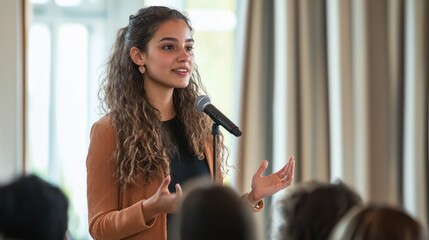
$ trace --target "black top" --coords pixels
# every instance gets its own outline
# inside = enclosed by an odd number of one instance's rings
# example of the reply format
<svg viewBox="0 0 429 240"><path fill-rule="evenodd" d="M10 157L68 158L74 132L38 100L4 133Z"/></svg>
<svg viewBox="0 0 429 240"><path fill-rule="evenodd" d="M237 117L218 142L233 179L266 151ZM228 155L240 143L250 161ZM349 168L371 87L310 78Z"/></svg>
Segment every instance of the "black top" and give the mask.
<svg viewBox="0 0 429 240"><path fill-rule="evenodd" d="M171 181L168 187L170 192L175 192L175 186L178 182L182 187L185 182L193 178L210 174L209 168L206 159L204 158L201 160L192 152L188 146L182 125L177 117L173 119L163 122L163 126L167 129L169 133L172 138L172 142L176 145L178 150L178 154L170 159L170 171ZM171 227L172 214L167 214L167 235L171 234Z"/></svg>

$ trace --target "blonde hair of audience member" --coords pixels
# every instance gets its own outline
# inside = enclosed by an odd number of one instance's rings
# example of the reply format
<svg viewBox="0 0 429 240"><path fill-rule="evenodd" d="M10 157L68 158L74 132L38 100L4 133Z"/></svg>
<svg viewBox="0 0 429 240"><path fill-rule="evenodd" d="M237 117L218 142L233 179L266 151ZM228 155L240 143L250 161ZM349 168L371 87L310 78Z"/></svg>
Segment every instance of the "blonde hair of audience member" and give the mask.
<svg viewBox="0 0 429 240"><path fill-rule="evenodd" d="M278 233L278 239L307 240L305 239L318 240L323 240L327 239L331 231L335 225L347 211L353 207L362 203L361 197L350 188L341 182L331 183L327 183L316 181L309 181L297 185L287 193L284 198L280 201L280 213L284 221L280 227Z"/></svg>
<svg viewBox="0 0 429 240"><path fill-rule="evenodd" d="M331 233L330 240L413 240L422 240L427 239L424 232L421 224L407 213L401 209L390 206L376 205L368 205L363 207L356 207L351 210L340 220Z"/></svg>
<svg viewBox="0 0 429 240"><path fill-rule="evenodd" d="M184 188L184 198L180 205L180 209L178 214L173 221L175 236L171 236L174 240L197 240L201 239L208 240L255 240L256 235L254 218L249 207L244 203L245 199L243 199L230 187L215 183L210 182L209 178L201 178L190 181Z"/></svg>

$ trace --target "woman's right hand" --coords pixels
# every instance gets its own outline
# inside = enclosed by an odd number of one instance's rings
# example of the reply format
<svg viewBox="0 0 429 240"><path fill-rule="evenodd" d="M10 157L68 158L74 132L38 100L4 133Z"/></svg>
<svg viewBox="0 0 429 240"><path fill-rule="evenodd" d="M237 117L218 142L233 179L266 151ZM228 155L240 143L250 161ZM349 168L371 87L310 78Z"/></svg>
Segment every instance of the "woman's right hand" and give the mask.
<svg viewBox="0 0 429 240"><path fill-rule="evenodd" d="M176 208L183 195L182 190L179 184L175 184L176 191L175 193L171 193L168 188L171 178L169 175L163 181L157 191L153 196L146 200L142 202L144 211L145 219L147 223L151 221L158 215L164 213L174 213L176 210Z"/></svg>

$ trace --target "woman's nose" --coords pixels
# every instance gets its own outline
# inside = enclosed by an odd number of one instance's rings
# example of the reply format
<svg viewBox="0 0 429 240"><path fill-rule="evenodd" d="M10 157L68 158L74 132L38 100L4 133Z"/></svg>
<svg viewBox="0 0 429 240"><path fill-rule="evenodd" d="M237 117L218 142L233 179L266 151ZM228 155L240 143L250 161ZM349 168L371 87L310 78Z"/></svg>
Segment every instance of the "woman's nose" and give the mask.
<svg viewBox="0 0 429 240"><path fill-rule="evenodd" d="M183 49L183 51L182 49L178 58L178 61L181 62L185 62L190 61L191 56L189 52L188 53L186 49Z"/></svg>

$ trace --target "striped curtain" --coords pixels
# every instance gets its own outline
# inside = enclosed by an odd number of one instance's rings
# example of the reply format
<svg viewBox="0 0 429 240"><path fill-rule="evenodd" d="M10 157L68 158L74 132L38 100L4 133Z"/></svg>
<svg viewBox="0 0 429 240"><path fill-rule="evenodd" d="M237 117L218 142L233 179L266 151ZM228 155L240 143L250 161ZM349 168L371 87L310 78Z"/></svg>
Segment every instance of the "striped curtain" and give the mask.
<svg viewBox="0 0 429 240"><path fill-rule="evenodd" d="M274 0L266 1L248 0L248 8L241 104L241 124L244 135L239 139L238 164L241 171L238 176L238 186L245 192L250 186L250 179L263 158L270 161L269 174L285 164L291 154L296 158L295 183L315 179L325 181L340 179L361 194L365 201L391 204L403 207L424 224L428 224L429 162L429 66L429 2L422 0ZM271 239L270 230L277 230L275 204L285 191L266 201L267 207L265 213L257 216L262 238Z"/></svg>

